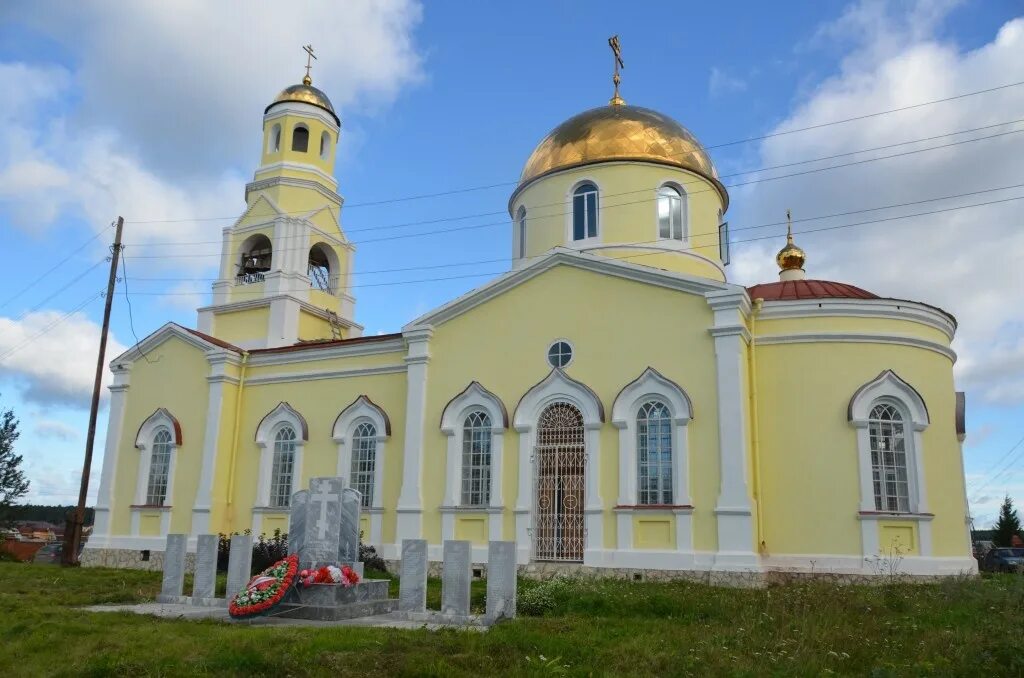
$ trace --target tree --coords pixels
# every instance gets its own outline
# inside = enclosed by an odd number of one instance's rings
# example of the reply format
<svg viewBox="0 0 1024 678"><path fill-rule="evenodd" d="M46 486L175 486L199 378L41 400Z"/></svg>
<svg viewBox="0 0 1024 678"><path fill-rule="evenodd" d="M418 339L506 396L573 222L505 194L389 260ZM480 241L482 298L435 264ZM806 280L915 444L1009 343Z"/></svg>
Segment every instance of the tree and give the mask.
<svg viewBox="0 0 1024 678"><path fill-rule="evenodd" d="M5 518L7 508L28 492L29 482L21 469L22 456L14 454L14 444L20 434L18 430L18 422L12 410L9 409L0 414L0 521Z"/></svg>
<svg viewBox="0 0 1024 678"><path fill-rule="evenodd" d="M1000 513L994 529L995 533L993 539L996 546L1007 547L1011 547L1013 536L1021 534L1021 523L1017 512L1014 508L1012 499L1007 495L1000 509Z"/></svg>

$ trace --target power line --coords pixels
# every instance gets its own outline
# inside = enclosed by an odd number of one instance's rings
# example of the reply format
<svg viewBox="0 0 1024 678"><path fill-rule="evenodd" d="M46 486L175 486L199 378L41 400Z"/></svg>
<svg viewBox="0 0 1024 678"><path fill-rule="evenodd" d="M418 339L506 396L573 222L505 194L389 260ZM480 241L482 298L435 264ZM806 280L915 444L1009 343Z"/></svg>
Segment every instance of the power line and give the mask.
<svg viewBox="0 0 1024 678"><path fill-rule="evenodd" d="M72 316L94 300L103 296L104 292L99 292L92 295L68 312L42 329L41 331L0 355L0 363L16 352L29 345Z"/></svg>
<svg viewBox="0 0 1024 678"><path fill-rule="evenodd" d="M37 303L37 304L21 313L16 321L21 321L31 313L38 310L49 301L68 288L83 278L100 265L108 260L104 258L99 260L61 287L56 290L48 296Z"/></svg>
<svg viewBox="0 0 1024 678"><path fill-rule="evenodd" d="M773 138L881 116L993 92L1023 85L1024 81L1011 83L900 107L804 127L787 130L704 146L705 150L720 148ZM364 207L410 201L508 186L519 183L518 180L469 187L458 188L440 192L407 196L347 204L348 208ZM135 225L153 223L172 223L236 219L237 215L221 217L157 220L134 220L127 222Z"/></svg>
<svg viewBox="0 0 1024 678"><path fill-rule="evenodd" d="M1024 132L1024 128L981 138L962 141L924 149L920 149L816 169L753 180L731 185L738 187L821 172L934 150L971 142ZM403 234L391 235L348 242L353 245L420 237L508 225L508 219L499 221ZM613 208L655 202L658 198L654 197L639 200L610 204L602 200L597 210L604 210ZM146 247L167 246L188 246L204 244L217 244L223 241L183 241L156 243L147 243ZM222 252L175 254L174 258L190 258L222 256ZM553 214L538 215L527 220L548 219L571 214L571 211ZM169 255L141 255L129 257L135 259L166 259ZM706 192L711 189L689 191L688 195ZM284 248L277 251L294 251L308 248ZM567 203L557 203L563 206Z"/></svg>
<svg viewBox="0 0 1024 678"><path fill-rule="evenodd" d="M80 244L68 255L16 293L10 297L0 305L0 309L4 308L12 301L16 299L43 280L50 274L72 258L84 248L102 235L104 231L100 230L94 236Z"/></svg>
<svg viewBox="0 0 1024 678"><path fill-rule="evenodd" d="M1024 183L998 187L938 197L829 214L792 219L791 223L800 223L911 206L978 195L1024 187ZM351 275L363 275L437 269L493 263L501 263L513 261L513 257L504 257L496 259L479 260L397 268L360 271L353 271ZM220 277L143 277L135 276L135 281L211 281L220 280ZM730 232L760 229L775 226L784 225L788 221L773 221L749 226L731 227ZM663 242L663 239L625 243L633 246ZM691 240L698 237L718 238L717 232L691 235Z"/></svg>
<svg viewBox="0 0 1024 678"><path fill-rule="evenodd" d="M1020 200L1024 200L1024 195L1015 197L929 211L838 225L800 231L794 235L801 235L844 229L853 227L930 215ZM351 289L363 287L373 287L436 281L468 277L480 277L504 274L508 271L497 271L484 273L440 278L426 278L417 280L359 284L341 287L341 289ZM178 296L193 295L201 291L191 292L151 292L135 293L150 296ZM666 254L663 250L619 257L616 259L629 259ZM733 241L729 244L736 244L776 238L776 234ZM690 249L718 247L718 243L707 245L693 245ZM609 243L611 246L628 247L632 243ZM237 291L233 294L249 294L245 291ZM264 294L261 289L250 294ZM309 288L305 287L299 290L291 290L298 292ZM538 258L547 255L537 255Z"/></svg>
<svg viewBox="0 0 1024 678"><path fill-rule="evenodd" d="M974 489L970 501L977 501L980 497L982 490L990 485L1010 471L1014 465L1024 458L1024 447L1013 457L1012 457L999 473ZM1004 459L1024 444L1024 436L1002 457Z"/></svg>

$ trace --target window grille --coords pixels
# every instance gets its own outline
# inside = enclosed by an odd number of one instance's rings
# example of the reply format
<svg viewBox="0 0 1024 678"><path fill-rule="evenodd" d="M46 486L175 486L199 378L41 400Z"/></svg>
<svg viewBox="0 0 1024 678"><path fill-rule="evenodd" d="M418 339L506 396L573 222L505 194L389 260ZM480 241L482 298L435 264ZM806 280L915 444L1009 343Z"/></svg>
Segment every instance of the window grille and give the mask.
<svg viewBox="0 0 1024 678"><path fill-rule="evenodd" d="M365 508L370 508L373 504L374 482L375 478L377 435L374 425L364 421L356 427L352 439L352 454L350 486L361 493L361 505Z"/></svg>
<svg viewBox="0 0 1024 678"><path fill-rule="evenodd" d="M598 220L598 194L596 186L590 183L585 183L574 190L573 197L573 240L581 240L597 236Z"/></svg>
<svg viewBox="0 0 1024 678"><path fill-rule="evenodd" d="M329 261L320 244L311 249L309 255L307 272L310 279L310 286L333 295L332 274Z"/></svg>
<svg viewBox="0 0 1024 678"><path fill-rule="evenodd" d="M909 512L909 487L903 418L899 410L888 404L880 404L873 408L869 417L869 430L874 494L876 511Z"/></svg>
<svg viewBox="0 0 1024 678"><path fill-rule="evenodd" d="M276 434L272 464L270 499L270 506L277 507L289 507L292 492L293 474L296 446L296 433L289 425L280 429Z"/></svg>
<svg viewBox="0 0 1024 678"><path fill-rule="evenodd" d="M685 236L685 227L684 223L685 215L684 195L676 187L666 185L659 188L657 201L659 228L659 237L665 239L683 240Z"/></svg>
<svg viewBox="0 0 1024 678"><path fill-rule="evenodd" d="M465 506L488 506L490 499L491 469L491 421L486 413L477 411L469 414L464 422L463 437L461 503Z"/></svg>
<svg viewBox="0 0 1024 678"><path fill-rule="evenodd" d="M659 401L649 401L640 408L637 417L638 494L638 503L642 505L668 505L673 503L672 472L672 445L671 416L666 406Z"/></svg>
<svg viewBox="0 0 1024 678"><path fill-rule="evenodd" d="M567 402L554 402L543 411L538 422L535 455L536 481L536 505L534 535L536 560L582 561L584 546L584 504L586 456L582 413Z"/></svg>
<svg viewBox="0 0 1024 678"><path fill-rule="evenodd" d="M166 499L172 444L171 433L166 429L160 429L154 437L151 453L146 502L147 505L158 506L164 505Z"/></svg>

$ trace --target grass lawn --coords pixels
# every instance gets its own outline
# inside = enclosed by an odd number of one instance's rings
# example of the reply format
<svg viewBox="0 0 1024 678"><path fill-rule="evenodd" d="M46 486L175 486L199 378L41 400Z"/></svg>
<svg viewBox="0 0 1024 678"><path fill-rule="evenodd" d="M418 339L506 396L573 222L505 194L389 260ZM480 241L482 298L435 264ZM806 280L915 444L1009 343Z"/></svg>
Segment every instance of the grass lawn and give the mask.
<svg viewBox="0 0 1024 678"><path fill-rule="evenodd" d="M758 590L719 589L686 583L578 582L557 590L554 609L544 617L521 617L484 633L409 631L382 629L306 629L254 628L224 623L165 620L128 614L87 613L75 607L92 604L152 601L159 588L160 573L103 569L67 570L52 566L0 562L0 675L179 675L183 674L308 675L535 675L553 673L576 675L876 675L1024 675L1024 576L1003 575L933 584L857 587L805 584ZM436 582L431 588L431 601L438 603ZM482 590L476 589L473 602L482 603Z"/></svg>

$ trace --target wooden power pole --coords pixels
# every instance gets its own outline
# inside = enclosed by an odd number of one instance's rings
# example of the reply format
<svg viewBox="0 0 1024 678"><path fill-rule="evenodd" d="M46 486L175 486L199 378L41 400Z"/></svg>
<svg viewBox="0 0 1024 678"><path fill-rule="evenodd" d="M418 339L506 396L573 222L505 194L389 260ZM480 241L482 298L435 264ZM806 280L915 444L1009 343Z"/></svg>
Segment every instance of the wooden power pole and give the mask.
<svg viewBox="0 0 1024 678"><path fill-rule="evenodd" d="M72 517L67 520L62 555L62 564L66 566L75 566L79 564L78 554L81 541L84 521L86 497L88 490L98 414L102 378L105 371L105 356L110 318L121 249L121 240L124 221L122 216L117 218L116 227L105 299L104 313L94 383L78 503Z"/></svg>

